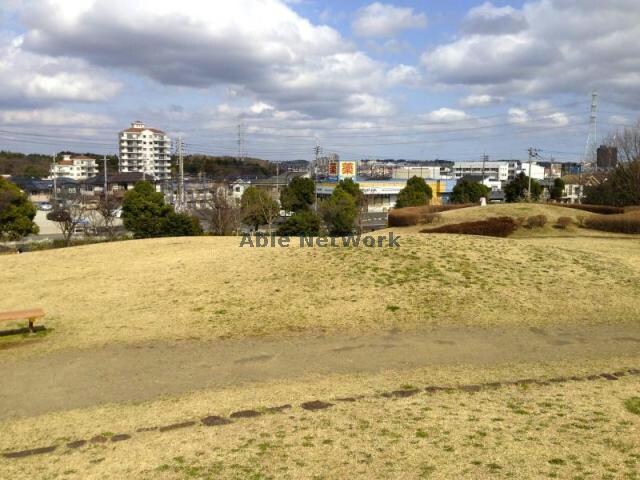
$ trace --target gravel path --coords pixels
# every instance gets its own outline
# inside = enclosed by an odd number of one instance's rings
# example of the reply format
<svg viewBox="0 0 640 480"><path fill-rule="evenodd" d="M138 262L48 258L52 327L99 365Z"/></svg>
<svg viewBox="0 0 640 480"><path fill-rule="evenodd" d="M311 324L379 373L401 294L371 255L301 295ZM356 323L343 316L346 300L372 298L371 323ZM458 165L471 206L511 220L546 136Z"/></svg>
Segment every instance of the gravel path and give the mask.
<svg viewBox="0 0 640 480"><path fill-rule="evenodd" d="M441 328L420 332L398 332L354 337L334 336L239 340L208 342L188 341L126 345L116 344L97 349L60 351L39 357L11 360L11 350L0 351L2 370L0 377L0 420L109 403L140 402L201 389L219 389L258 382L294 379L312 375L374 373L387 369L400 370L461 364L486 365L525 362L596 359L614 356L637 355L640 351L640 324L590 327L567 327L543 330L538 328L519 329Z"/></svg>

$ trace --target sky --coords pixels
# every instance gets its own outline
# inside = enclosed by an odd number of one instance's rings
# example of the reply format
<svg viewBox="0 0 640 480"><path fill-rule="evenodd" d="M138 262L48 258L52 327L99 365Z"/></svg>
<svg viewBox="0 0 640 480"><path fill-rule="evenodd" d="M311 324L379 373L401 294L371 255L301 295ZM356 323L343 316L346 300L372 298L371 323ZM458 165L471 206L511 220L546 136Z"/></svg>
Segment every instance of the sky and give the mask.
<svg viewBox="0 0 640 480"><path fill-rule="evenodd" d="M485 153L492 159L526 158L528 147L540 148L543 160L582 161L591 129L589 121L592 92L598 92L597 141L627 125L635 124L640 115L640 11L637 0L534 0L525 2L429 1L376 2L324 0L0 0L0 149L44 153L63 151L117 153L117 133L136 119L183 140L185 154L237 155L240 130L244 155L275 160L312 159L315 146L346 159L379 158L478 160Z"/></svg>

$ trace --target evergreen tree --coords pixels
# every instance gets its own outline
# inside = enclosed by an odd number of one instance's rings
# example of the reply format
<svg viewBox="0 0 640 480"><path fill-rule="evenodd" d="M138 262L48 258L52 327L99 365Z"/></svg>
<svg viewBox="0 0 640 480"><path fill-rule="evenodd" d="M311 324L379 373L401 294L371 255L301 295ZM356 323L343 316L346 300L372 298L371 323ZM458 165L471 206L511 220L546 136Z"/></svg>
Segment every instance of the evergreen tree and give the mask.
<svg viewBox="0 0 640 480"><path fill-rule="evenodd" d="M349 235L353 233L355 226L356 219L358 215L358 209L354 197L341 188L336 188L330 197L322 203L322 214L330 234L334 236Z"/></svg>
<svg viewBox="0 0 640 480"><path fill-rule="evenodd" d="M396 208L403 208L413 206L417 206L426 205L431 199L433 195L431 187L427 185L424 179L420 177L414 176L408 180L406 186L399 192L396 204Z"/></svg>
<svg viewBox="0 0 640 480"><path fill-rule="evenodd" d="M461 204L468 203L478 203L482 197L487 198L491 190L485 185L475 182L470 181L466 179L462 179L454 186L450 200L453 203L457 203Z"/></svg>
<svg viewBox="0 0 640 480"><path fill-rule="evenodd" d="M38 234L39 228L33 221L36 215L36 209L32 203L24 193L14 184L0 177L0 239L5 240L18 240L31 234Z"/></svg>

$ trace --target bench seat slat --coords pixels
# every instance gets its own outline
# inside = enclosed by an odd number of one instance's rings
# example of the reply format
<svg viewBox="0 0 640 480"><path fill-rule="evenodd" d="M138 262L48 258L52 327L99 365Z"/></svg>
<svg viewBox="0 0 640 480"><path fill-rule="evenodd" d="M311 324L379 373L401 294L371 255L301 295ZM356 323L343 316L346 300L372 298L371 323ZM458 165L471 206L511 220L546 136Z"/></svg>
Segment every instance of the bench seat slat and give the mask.
<svg viewBox="0 0 640 480"><path fill-rule="evenodd" d="M44 316L45 314L43 309L29 309L31 310L14 311L0 312L0 321L18 320L22 319L39 318Z"/></svg>

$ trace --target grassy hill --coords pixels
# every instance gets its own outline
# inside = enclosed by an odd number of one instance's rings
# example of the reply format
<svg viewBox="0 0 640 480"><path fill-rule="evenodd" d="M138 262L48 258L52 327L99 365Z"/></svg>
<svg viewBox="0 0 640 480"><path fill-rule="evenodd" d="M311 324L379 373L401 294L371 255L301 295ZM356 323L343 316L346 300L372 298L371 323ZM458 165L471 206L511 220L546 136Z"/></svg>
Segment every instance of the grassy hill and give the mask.
<svg viewBox="0 0 640 480"><path fill-rule="evenodd" d="M402 231L406 233L417 233L423 230L438 227L444 225L483 220L494 217L506 216L522 222L526 226L526 219L533 216L544 215L547 219L547 224L542 228L527 229L521 227L512 234L511 238L547 237L551 236L556 237L568 236L585 237L609 237L632 238L624 235L593 230L586 228L579 228L581 220L595 215L586 211L564 207L560 205L532 203L512 203L510 204L492 204L485 207L478 206L447 211L439 213L437 221L428 225L423 224L399 228L393 226L393 230ZM554 228L560 217L569 217L573 223L565 229Z"/></svg>
<svg viewBox="0 0 640 480"><path fill-rule="evenodd" d="M174 238L131 241L0 256L0 310L42 306L46 311L47 334L0 336L0 355L5 363L5 419L0 421L0 468L11 479L54 478L230 478L527 478L638 477L640 453L636 410L640 359L633 346L640 340L633 325L606 325L605 344L614 346L599 356L586 324L636 324L640 315L640 243L637 238L599 237L496 238L411 233L409 228L393 230L401 235L399 248L239 248L239 238ZM264 353L264 343L301 344L288 337L300 334L307 339L327 333L344 334L352 343L324 352L343 366L358 360L358 348L371 340L353 334L378 331L376 347L411 350L413 345L399 338L398 329L413 339L417 328L434 343L425 347L443 352L458 349L464 360L408 369L399 358L380 369L340 373L321 365L302 376L261 377L276 360ZM498 338L513 330L529 332L529 345L521 334L507 344L516 354L500 364L470 361L467 342L434 333L436 325L455 326L461 338L469 335L471 325ZM124 378L132 391L143 388L142 381L188 383L195 367L207 378L223 367L235 383L211 388L199 381L175 394L165 393L136 402L115 378ZM62 405L44 413L13 417L8 397L30 403ZM203 358L202 347L216 352L228 345L240 349L242 361ZM156 369L133 369L162 347L161 376ZM92 356L92 352L112 352L113 343L131 343L128 355ZM493 207L446 213L469 218L491 213ZM525 360L521 350L555 352L541 361ZM236 342L181 342L186 339L257 337ZM87 396L85 406L69 410L65 402L79 395ZM304 349L305 365L319 363L312 350ZM53 378L49 389L34 379L36 373ZM169 355L180 344L187 345L187 356ZM89 379L75 375L79 365L88 365ZM100 400L103 389L109 390L111 402ZM112 365L111 369L97 369L96 360ZM259 376L254 380L242 379L241 372ZM478 336L471 349L483 349ZM288 346L278 344L277 358Z"/></svg>
<svg viewBox="0 0 640 480"><path fill-rule="evenodd" d="M298 248L239 248L239 238L174 238L120 242L0 257L0 283L3 287L0 311L40 306L47 311L46 325L53 329L38 348L88 347L113 342L134 342L157 339L194 338L203 339L327 332L361 332L391 329L411 330L437 325L530 325L632 321L640 316L640 243L635 239L580 238L504 239L404 233L399 228L401 248ZM449 212L458 216L484 215L485 209ZM0 343L15 341L15 337L0 338Z"/></svg>

